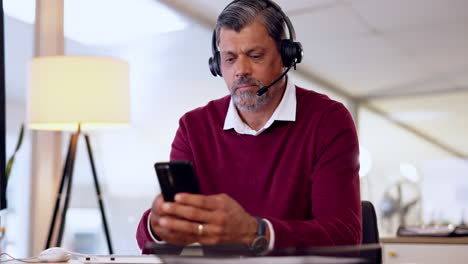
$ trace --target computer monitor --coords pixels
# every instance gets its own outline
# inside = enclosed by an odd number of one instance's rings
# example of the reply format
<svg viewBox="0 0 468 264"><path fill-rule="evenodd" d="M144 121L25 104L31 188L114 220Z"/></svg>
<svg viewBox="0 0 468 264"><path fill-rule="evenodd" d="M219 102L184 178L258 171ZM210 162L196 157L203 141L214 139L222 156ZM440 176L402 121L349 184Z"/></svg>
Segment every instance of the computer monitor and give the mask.
<svg viewBox="0 0 468 264"><path fill-rule="evenodd" d="M0 0L0 210L5 209L7 205L6 200L6 160L5 139L6 135L5 112L5 71L4 67L5 63L4 54L4 24L3 1Z"/></svg>

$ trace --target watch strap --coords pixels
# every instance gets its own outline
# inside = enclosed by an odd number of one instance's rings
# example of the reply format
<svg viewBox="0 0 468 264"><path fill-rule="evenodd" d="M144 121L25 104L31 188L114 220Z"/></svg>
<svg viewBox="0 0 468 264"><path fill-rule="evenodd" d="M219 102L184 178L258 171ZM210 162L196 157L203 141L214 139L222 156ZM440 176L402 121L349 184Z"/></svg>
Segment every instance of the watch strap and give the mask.
<svg viewBox="0 0 468 264"><path fill-rule="evenodd" d="M266 225L263 219L259 217L255 216L255 217L257 220L258 221L257 236L266 236Z"/></svg>

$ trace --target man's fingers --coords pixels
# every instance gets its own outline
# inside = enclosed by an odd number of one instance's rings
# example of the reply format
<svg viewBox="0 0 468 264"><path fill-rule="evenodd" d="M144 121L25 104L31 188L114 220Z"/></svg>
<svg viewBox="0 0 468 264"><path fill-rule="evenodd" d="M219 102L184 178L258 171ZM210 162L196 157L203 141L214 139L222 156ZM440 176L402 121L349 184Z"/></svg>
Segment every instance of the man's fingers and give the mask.
<svg viewBox="0 0 468 264"><path fill-rule="evenodd" d="M163 213L163 215L169 215L188 220L198 222L209 222L213 217L214 213L211 211L209 211L192 206L182 204L178 203L165 203L161 206L161 210Z"/></svg>
<svg viewBox="0 0 468 264"><path fill-rule="evenodd" d="M159 221L159 225L164 228L169 229L176 232L184 233L188 235L197 235L197 230L198 224L193 222L190 222L185 220L167 217L161 217Z"/></svg>
<svg viewBox="0 0 468 264"><path fill-rule="evenodd" d="M187 221L180 219L165 217L161 217L159 224L161 227L166 228L179 233L183 233L188 235L193 236L199 239L202 237L216 236L218 237L223 235L223 229L219 226L210 224L206 224L198 223Z"/></svg>
<svg viewBox="0 0 468 264"><path fill-rule="evenodd" d="M152 212L155 213L160 216L166 215L166 214L162 208L162 205L166 203L163 198L161 194L157 196L153 203Z"/></svg>
<svg viewBox="0 0 468 264"><path fill-rule="evenodd" d="M150 216L149 214L150 220L150 222L151 226L155 226L158 225L160 216L151 212Z"/></svg>
<svg viewBox="0 0 468 264"><path fill-rule="evenodd" d="M153 201L152 203L151 210L152 214L158 215L159 214L161 210L160 208L164 201L160 193Z"/></svg>
<svg viewBox="0 0 468 264"><path fill-rule="evenodd" d="M214 245L223 243L223 239L220 237L212 236L208 236L210 237L200 237L198 240L198 242L204 245Z"/></svg>
<svg viewBox="0 0 468 264"><path fill-rule="evenodd" d="M197 237L192 235L188 235L184 233L179 233L159 226L155 228L155 230L159 235L160 233L160 238L166 242L169 243L177 245L185 245L197 242Z"/></svg>
<svg viewBox="0 0 468 264"><path fill-rule="evenodd" d="M153 230L161 239L165 240L165 239L171 232L170 230L162 227L158 225L156 226L154 226Z"/></svg>
<svg viewBox="0 0 468 264"><path fill-rule="evenodd" d="M223 194L219 195L213 195L209 196L196 194L184 193L178 193L175 197L175 201L178 203L190 206L192 206L200 208L207 210L212 210L223 209L224 204L221 200L225 197L227 197L227 196Z"/></svg>

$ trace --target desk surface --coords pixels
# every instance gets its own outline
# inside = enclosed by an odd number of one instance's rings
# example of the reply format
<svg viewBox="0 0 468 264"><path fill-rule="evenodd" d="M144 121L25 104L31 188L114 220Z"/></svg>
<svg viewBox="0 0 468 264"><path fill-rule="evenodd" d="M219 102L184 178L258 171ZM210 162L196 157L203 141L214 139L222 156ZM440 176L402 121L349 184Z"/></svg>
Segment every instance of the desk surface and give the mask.
<svg viewBox="0 0 468 264"><path fill-rule="evenodd" d="M384 237L379 240L383 243L406 243L413 244L411 243L426 244L468 244L468 237Z"/></svg>
<svg viewBox="0 0 468 264"><path fill-rule="evenodd" d="M162 257L163 259L156 257L150 260L144 256L124 256L112 255L117 260L113 261L100 262L102 261L86 261L84 262L74 259L67 262L37 262L34 264L262 264L266 263L273 264L313 264L317 263L324 264L363 264L368 262L362 259L349 257L333 257L311 256L281 257L239 257L227 258L223 257L217 258L190 257L176 256L170 256ZM25 264L24 262L16 261L12 261L8 264ZM124 262L122 262L122 256L126 258ZM112 256L100 256L101 258L110 257ZM133 258L130 262L128 258Z"/></svg>

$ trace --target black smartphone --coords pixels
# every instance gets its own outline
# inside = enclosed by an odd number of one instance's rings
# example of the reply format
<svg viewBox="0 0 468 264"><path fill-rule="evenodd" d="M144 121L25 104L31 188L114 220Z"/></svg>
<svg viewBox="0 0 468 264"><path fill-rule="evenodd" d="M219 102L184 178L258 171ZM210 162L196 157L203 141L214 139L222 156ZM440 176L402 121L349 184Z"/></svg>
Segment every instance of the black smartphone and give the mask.
<svg viewBox="0 0 468 264"><path fill-rule="evenodd" d="M173 202L175 194L180 192L184 192L198 194L201 192L199 186L191 161L180 160L182 161L158 162L154 165L160 186L163 197L166 202Z"/></svg>

